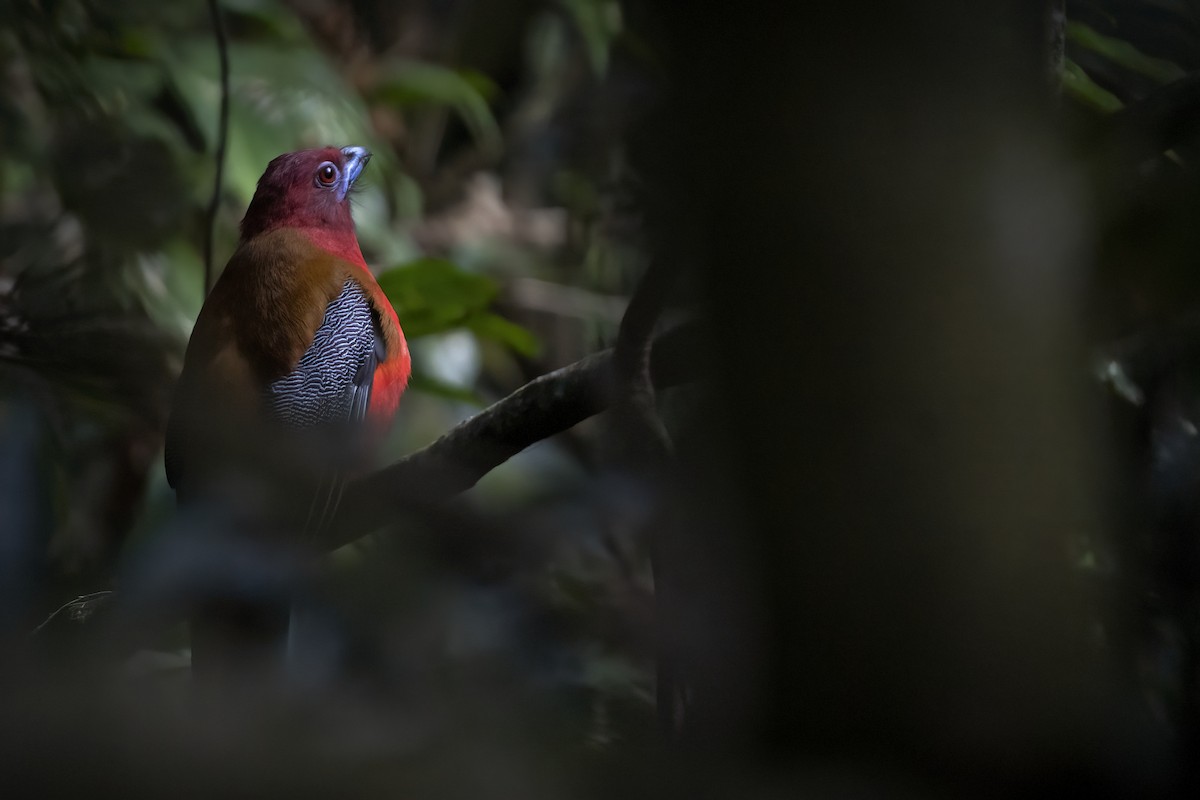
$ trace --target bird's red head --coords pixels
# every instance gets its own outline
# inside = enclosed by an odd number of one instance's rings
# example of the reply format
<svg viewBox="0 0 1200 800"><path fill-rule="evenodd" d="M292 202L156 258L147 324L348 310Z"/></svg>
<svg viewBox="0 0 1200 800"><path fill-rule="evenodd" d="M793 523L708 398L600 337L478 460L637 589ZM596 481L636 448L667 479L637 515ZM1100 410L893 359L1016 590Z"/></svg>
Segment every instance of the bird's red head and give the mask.
<svg viewBox="0 0 1200 800"><path fill-rule="evenodd" d="M348 235L357 249L348 195L371 156L363 147L349 146L344 148L326 147L288 153L273 159L260 179L253 199L241 224L242 237L244 241L271 230L287 227L320 232L323 237Z"/></svg>

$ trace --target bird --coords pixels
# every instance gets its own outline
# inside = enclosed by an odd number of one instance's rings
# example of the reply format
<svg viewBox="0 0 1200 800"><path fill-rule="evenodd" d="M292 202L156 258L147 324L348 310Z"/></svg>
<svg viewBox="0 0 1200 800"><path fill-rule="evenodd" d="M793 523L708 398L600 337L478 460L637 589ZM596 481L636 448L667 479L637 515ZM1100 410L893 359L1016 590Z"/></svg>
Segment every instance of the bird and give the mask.
<svg viewBox="0 0 1200 800"><path fill-rule="evenodd" d="M244 538L313 537L330 521L348 475L361 465L363 453L390 426L409 378L412 360L396 313L364 260L351 214L351 192L372 155L361 146L324 147L282 154L268 163L241 223L236 249L204 302L187 345L167 425L164 460L167 479L181 506L230 505ZM193 676L223 675L277 660L295 614L272 603L260 604L215 593L193 613L190 626Z"/></svg>

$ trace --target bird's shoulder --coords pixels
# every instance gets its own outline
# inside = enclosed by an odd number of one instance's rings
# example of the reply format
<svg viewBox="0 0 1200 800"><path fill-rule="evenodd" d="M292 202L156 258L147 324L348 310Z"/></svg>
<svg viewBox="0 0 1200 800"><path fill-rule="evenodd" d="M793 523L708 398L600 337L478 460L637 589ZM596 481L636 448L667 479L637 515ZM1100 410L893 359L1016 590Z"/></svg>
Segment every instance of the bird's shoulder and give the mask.
<svg viewBox="0 0 1200 800"><path fill-rule="evenodd" d="M315 245L301 230L277 229L242 242L235 252L205 305L193 336L208 337L207 327L211 326L220 338L231 338L239 352L262 380L273 380L293 370L312 343L325 318L327 308L341 295L348 280L358 268L341 257ZM206 311L212 320L204 319Z"/></svg>
<svg viewBox="0 0 1200 800"><path fill-rule="evenodd" d="M365 267L349 271L346 276L363 294L369 303L376 320L383 345L380 363L389 372L403 371L406 383L410 358L407 344L396 313L382 288L372 274Z"/></svg>

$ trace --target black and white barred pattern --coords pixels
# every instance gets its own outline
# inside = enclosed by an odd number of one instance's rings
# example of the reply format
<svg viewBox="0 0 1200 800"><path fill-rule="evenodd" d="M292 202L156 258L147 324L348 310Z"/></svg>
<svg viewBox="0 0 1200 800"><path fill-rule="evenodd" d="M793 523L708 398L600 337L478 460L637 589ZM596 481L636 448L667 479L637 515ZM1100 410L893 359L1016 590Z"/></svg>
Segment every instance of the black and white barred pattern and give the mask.
<svg viewBox="0 0 1200 800"><path fill-rule="evenodd" d="M308 428L330 422L342 422L365 417L374 373L383 345L369 301L357 283L348 279L340 295L329 305L312 343L293 372L270 384L267 391L268 405L273 415L287 427Z"/></svg>

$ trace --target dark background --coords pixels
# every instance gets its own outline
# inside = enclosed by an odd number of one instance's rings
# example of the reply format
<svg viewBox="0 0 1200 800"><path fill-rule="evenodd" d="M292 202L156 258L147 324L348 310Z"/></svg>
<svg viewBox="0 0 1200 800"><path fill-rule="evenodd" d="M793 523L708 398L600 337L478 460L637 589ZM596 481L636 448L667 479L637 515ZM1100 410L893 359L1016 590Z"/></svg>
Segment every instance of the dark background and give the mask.
<svg viewBox="0 0 1200 800"><path fill-rule="evenodd" d="M932 796L1081 791L1104 796L1193 796L1200 743L1200 508L1199 225L1200 4L1187 0L862 4L656 4L631 0L350 2L239 0L221 3L230 69L228 143L213 232L216 269L228 258L258 175L274 155L305 146L360 144L375 153L354 206L360 239L412 342L416 371L380 464L399 460L529 381L615 344L630 296L662 330L687 325L652 404L618 379L590 389L615 407L495 467L472 490L437 503L389 492L388 524L332 554L328 603L344 666L301 690L200 707L188 684L185 597L226 579L267 592L279 564L175 546L221 520L176 512L161 467L162 434L174 378L203 293L204 249L220 133L219 46L205 3L4 1L0 18L0 781L5 795L520 796L871 794ZM527 432L563 409L562 397L528 412Z"/></svg>

